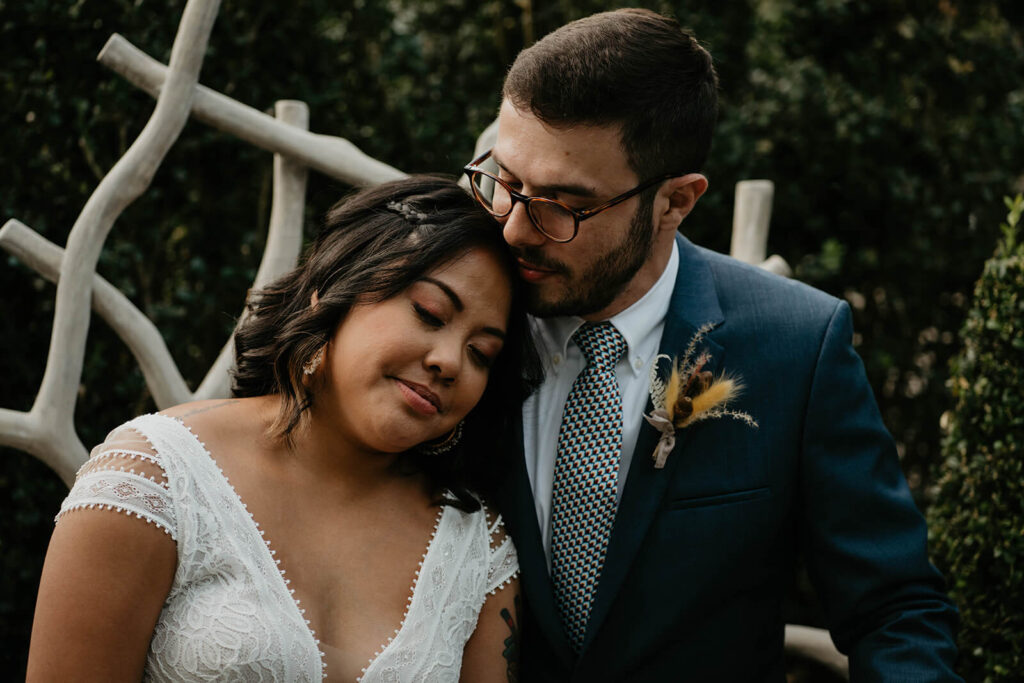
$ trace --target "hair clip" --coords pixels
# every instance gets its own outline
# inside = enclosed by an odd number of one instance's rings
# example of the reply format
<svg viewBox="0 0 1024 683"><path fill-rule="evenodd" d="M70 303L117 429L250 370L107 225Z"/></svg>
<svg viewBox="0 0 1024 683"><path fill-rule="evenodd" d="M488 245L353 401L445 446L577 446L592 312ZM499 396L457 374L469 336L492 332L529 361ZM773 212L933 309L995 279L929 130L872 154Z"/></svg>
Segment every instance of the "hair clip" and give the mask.
<svg viewBox="0 0 1024 683"><path fill-rule="evenodd" d="M427 214L417 210L405 202L392 201L387 203L386 208L400 215L408 221L419 226L423 220L427 220Z"/></svg>

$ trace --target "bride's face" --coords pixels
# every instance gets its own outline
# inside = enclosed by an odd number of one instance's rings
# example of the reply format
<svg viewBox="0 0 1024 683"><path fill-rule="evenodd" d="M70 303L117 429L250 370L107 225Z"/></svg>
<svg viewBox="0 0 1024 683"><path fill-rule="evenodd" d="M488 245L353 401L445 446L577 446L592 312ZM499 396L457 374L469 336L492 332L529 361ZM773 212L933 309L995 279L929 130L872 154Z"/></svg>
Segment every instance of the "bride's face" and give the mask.
<svg viewBox="0 0 1024 683"><path fill-rule="evenodd" d="M494 253L476 247L454 261L432 271L398 295L384 301L354 306L336 331L327 348L323 366L328 375L323 395L316 400L325 418L333 420L339 430L361 448L382 452L399 452L448 434L480 400L488 380L489 370L502 348L510 309L510 281Z"/></svg>

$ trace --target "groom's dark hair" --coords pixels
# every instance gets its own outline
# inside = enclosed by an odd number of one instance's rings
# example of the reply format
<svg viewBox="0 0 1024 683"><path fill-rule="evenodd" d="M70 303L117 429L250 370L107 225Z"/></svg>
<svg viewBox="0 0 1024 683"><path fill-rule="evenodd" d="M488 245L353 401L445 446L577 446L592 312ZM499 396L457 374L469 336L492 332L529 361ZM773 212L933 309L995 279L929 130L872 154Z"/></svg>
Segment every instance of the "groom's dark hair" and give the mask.
<svg viewBox="0 0 1024 683"><path fill-rule="evenodd" d="M335 204L302 264L267 287L250 293L247 317L236 331L232 394L243 397L278 394L282 404L272 435L287 440L316 398L321 372L308 377L303 368L323 349L354 305L378 303L402 292L433 269L456 260L470 250L483 248L496 256L511 286L512 298L504 345L490 369L489 381L481 399L465 419L462 438L457 447L437 456L411 450L398 459L398 466L425 473L439 501L470 510L480 507L472 492L487 495L507 473L506 450L496 441L506 434L525 397L542 381L542 370L528 326L522 284L497 222L448 176L415 176L357 192ZM315 293L318 303L310 305Z"/></svg>
<svg viewBox="0 0 1024 683"><path fill-rule="evenodd" d="M581 125L621 125L621 142L631 167L641 180L676 171L681 174L700 171L708 156L717 115L717 78L710 54L673 19L645 9L622 9L593 15L562 26L519 54L505 80L502 96L517 109L528 112L555 129Z"/></svg>

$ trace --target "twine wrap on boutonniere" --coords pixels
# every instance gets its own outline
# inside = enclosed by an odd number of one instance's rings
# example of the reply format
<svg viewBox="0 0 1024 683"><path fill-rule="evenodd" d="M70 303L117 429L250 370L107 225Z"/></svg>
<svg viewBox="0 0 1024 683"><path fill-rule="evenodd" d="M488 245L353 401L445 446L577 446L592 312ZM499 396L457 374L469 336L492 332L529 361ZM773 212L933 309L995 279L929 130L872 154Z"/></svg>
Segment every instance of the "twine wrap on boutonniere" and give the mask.
<svg viewBox="0 0 1024 683"><path fill-rule="evenodd" d="M742 392L743 386L738 378L721 375L715 378L711 372L704 369L710 360L710 354L704 352L697 354L698 344L715 325L708 323L699 328L686 349L682 359L672 362L668 378L664 381L658 374L660 359L672 360L665 354L658 355L652 365L650 375L650 396L654 409L650 415L643 415L647 422L662 434L652 456L656 470L663 468L666 460L675 445L675 431L711 418L730 417L741 421L755 428L759 425L748 413L727 408L727 403Z"/></svg>

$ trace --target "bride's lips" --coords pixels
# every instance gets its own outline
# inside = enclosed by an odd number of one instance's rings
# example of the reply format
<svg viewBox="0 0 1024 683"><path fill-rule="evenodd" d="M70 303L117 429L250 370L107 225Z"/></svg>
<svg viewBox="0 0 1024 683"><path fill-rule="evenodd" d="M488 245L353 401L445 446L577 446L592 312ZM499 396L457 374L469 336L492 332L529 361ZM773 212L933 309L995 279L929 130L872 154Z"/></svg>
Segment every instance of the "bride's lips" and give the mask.
<svg viewBox="0 0 1024 683"><path fill-rule="evenodd" d="M538 282L549 276L556 274L557 271L540 266L527 261L521 258L517 258L520 276L525 280L529 282Z"/></svg>
<svg viewBox="0 0 1024 683"><path fill-rule="evenodd" d="M425 415L433 415L439 413L442 407L440 399L437 394L424 385L409 381L399 378L395 378L398 386L409 405L418 412Z"/></svg>

